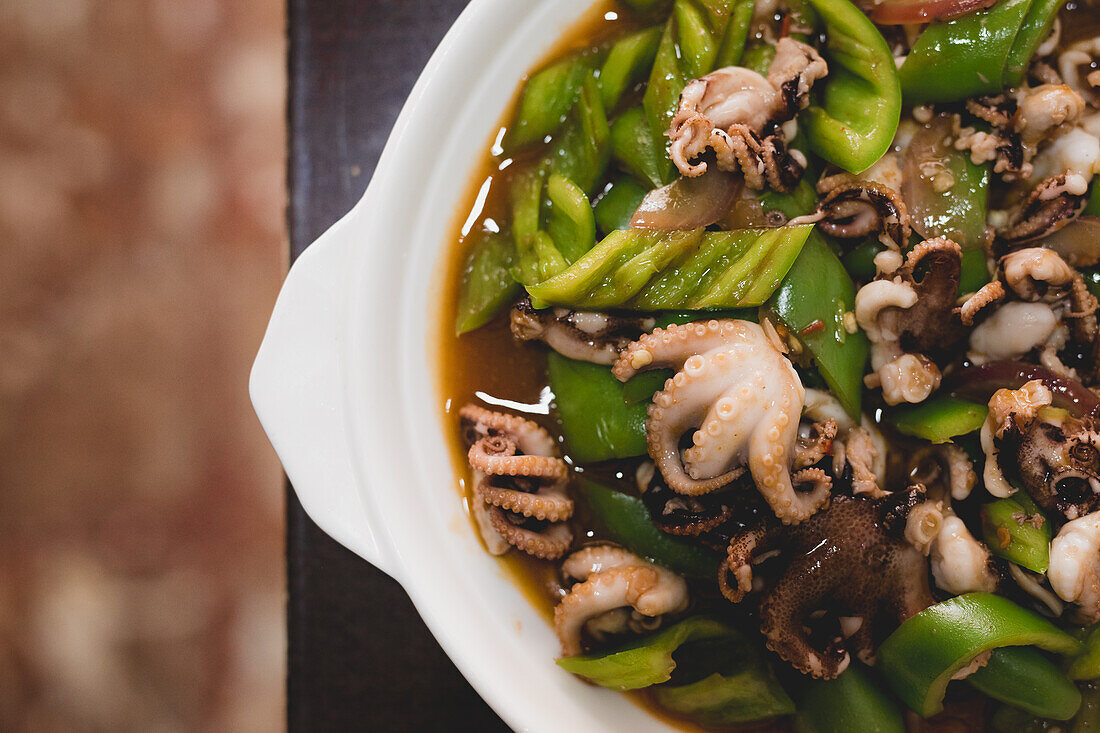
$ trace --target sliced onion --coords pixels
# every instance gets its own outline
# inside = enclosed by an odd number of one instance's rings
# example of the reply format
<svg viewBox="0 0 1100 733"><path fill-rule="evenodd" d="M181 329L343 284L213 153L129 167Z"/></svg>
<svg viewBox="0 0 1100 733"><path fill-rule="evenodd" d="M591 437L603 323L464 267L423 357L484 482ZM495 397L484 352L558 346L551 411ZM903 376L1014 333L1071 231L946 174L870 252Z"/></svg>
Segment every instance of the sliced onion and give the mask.
<svg viewBox="0 0 1100 733"><path fill-rule="evenodd" d="M964 248L978 246L984 239L986 226L985 211L972 206L970 198L952 193L955 186L967 186L970 172L965 159L966 153L953 150L945 142L953 132L948 117L938 116L915 133L906 149L904 157L901 193L909 213L912 227L924 239L940 236L950 237ZM934 175L950 176L952 185L945 191L936 191Z"/></svg>
<svg viewBox="0 0 1100 733"><path fill-rule="evenodd" d="M1054 404L1082 417L1089 416L1100 417L1100 400L1094 392L1076 380L1065 377L1041 366L1017 361L996 361L984 365L963 367L950 374L944 382L943 389L960 398L986 403L995 391L1002 388L1017 389L1027 382L1038 379L1051 390Z"/></svg>
<svg viewBox="0 0 1100 733"><path fill-rule="evenodd" d="M1074 267L1090 267L1100 264L1100 216L1079 216L1075 221L1035 243L1055 251L1069 264Z"/></svg>
<svg viewBox="0 0 1100 733"><path fill-rule="evenodd" d="M742 178L719 170L713 167L705 173L695 178L682 177L663 187L650 191L645 197L633 215L630 225L635 228L666 230L681 230L707 226L716 222L726 215L742 187Z"/></svg>
<svg viewBox="0 0 1100 733"><path fill-rule="evenodd" d="M885 0L871 9L869 14L874 23L886 25L896 25L916 23L925 23L937 20L954 18L973 11L990 7L1000 0Z"/></svg>

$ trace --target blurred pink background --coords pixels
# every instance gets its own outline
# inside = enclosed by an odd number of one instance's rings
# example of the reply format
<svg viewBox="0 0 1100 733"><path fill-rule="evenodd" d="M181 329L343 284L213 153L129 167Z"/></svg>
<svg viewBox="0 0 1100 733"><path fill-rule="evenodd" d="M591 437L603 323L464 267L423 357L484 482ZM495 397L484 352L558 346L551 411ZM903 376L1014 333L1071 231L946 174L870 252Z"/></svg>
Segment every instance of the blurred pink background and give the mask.
<svg viewBox="0 0 1100 733"><path fill-rule="evenodd" d="M284 158L285 41L283 3L267 0L0 0L0 400L0 729L7 731L146 731L207 730L268 731L283 728L285 660L282 474L247 401L247 374L286 265Z"/></svg>

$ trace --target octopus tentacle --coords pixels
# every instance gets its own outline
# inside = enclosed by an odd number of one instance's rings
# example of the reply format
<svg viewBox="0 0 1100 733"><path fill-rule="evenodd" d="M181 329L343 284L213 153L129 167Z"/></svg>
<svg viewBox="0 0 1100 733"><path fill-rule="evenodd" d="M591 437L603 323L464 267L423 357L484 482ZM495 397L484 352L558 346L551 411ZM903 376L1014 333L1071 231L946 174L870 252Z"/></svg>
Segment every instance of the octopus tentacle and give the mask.
<svg viewBox="0 0 1100 733"><path fill-rule="evenodd" d="M966 300L960 308L960 319L963 324L968 327L973 325L978 314L988 306L995 304L1003 300L1006 296L1005 288L999 280L995 280L983 286Z"/></svg>
<svg viewBox="0 0 1100 733"><path fill-rule="evenodd" d="M795 459L793 467L799 469L808 467L818 463L831 453L833 441L837 437L838 429L836 421L832 419L828 419L819 422L815 422L810 426L809 435L805 438L800 438L798 442Z"/></svg>
<svg viewBox="0 0 1100 733"><path fill-rule="evenodd" d="M775 526L757 525L746 530L729 543L727 556L719 571L719 586L723 595L733 603L738 603L752 590L753 580L752 566L758 555L771 549L778 537ZM730 575L735 582L730 584Z"/></svg>
<svg viewBox="0 0 1100 733"><path fill-rule="evenodd" d="M574 505L566 490L568 467L557 455L553 440L541 426L517 416L492 411L470 404L459 410L464 436L469 445L467 457L472 473L473 500L472 512L491 554L503 554L511 546L537 557L551 559L560 557L572 543L572 532L565 522L573 515Z"/></svg>
<svg viewBox="0 0 1100 733"><path fill-rule="evenodd" d="M586 548L579 553L586 553L575 560L572 555L566 562L570 570L582 578L561 600L554 610L554 625L564 656L574 656L583 652L581 636L585 621L622 607L630 607L644 616L654 617L681 612L687 608L689 597L686 583L680 576L617 548L605 549L606 545L595 549Z"/></svg>
<svg viewBox="0 0 1100 733"><path fill-rule="evenodd" d="M567 524L559 522L550 524L544 529L539 531L511 521L505 511L499 507L489 507L489 515L492 527L504 540L517 549L540 559L552 560L562 557L572 544L572 532Z"/></svg>

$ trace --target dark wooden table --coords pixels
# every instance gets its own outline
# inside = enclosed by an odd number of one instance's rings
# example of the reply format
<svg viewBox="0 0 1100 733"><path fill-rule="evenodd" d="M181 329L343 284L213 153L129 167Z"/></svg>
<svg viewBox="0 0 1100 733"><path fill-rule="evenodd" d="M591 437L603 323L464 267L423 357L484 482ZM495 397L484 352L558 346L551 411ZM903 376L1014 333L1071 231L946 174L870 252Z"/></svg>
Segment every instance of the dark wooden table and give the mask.
<svg viewBox="0 0 1100 733"><path fill-rule="evenodd" d="M293 731L353 731L508 730L456 670L429 633L404 592L395 582L328 538L307 518L292 492L288 490L287 517L289 675L288 680L288 728ZM294 257L357 201L366 186L388 134L413 83L447 29L465 5L467 0L289 0L290 240Z"/></svg>

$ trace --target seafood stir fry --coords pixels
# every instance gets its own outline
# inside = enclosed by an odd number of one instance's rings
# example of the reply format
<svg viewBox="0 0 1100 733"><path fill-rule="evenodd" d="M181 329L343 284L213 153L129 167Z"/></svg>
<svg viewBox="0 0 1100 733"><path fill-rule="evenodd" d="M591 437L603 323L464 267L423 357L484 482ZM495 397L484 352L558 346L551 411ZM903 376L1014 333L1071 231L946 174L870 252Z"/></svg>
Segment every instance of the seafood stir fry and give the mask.
<svg viewBox="0 0 1100 733"><path fill-rule="evenodd" d="M620 0L561 54L529 75L490 155L491 170L460 238L461 280L452 308L463 383L445 386L465 464L470 513L489 553L519 557L552 609L561 669L612 690L638 692L667 714L708 727L783 730L1100 730L1100 507L1100 60L1100 6L1079 0ZM516 380L545 387L538 405L521 400Z"/></svg>

